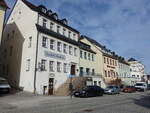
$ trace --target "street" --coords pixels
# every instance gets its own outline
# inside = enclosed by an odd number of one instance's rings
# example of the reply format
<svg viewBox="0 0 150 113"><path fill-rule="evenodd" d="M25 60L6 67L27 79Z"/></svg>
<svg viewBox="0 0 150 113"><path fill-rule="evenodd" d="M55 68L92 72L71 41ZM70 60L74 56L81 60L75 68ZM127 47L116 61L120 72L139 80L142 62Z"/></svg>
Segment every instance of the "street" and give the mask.
<svg viewBox="0 0 150 113"><path fill-rule="evenodd" d="M150 111L150 91L146 92L126 93L122 93L119 95L104 95L103 97L83 98L74 98L70 99L70 97L54 96L37 96L23 92L11 95L5 95L0 97L0 113L90 113L88 112L95 113L149 113Z"/></svg>

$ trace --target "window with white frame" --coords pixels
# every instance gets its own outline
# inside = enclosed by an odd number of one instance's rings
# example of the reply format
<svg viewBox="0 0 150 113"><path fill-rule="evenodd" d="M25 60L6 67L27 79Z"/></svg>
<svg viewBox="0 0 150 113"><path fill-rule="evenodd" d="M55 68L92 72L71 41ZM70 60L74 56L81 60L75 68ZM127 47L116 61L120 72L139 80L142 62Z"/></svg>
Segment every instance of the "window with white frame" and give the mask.
<svg viewBox="0 0 150 113"><path fill-rule="evenodd" d="M63 33L64 37L66 34L66 30L67 29L63 28Z"/></svg>
<svg viewBox="0 0 150 113"><path fill-rule="evenodd" d="M43 59L41 61L41 71L46 71L46 61L47 60Z"/></svg>
<svg viewBox="0 0 150 113"><path fill-rule="evenodd" d="M32 37L29 37L28 49L29 48L31 48L32 44Z"/></svg>
<svg viewBox="0 0 150 113"><path fill-rule="evenodd" d="M61 62L57 62L57 72L61 72Z"/></svg>
<svg viewBox="0 0 150 113"><path fill-rule="evenodd" d="M92 61L96 60L95 59L94 54L92 54Z"/></svg>
<svg viewBox="0 0 150 113"><path fill-rule="evenodd" d="M49 64L49 70L50 72L54 72L54 61L50 61Z"/></svg>
<svg viewBox="0 0 150 113"><path fill-rule="evenodd" d="M71 38L71 31L68 31L68 37Z"/></svg>
<svg viewBox="0 0 150 113"><path fill-rule="evenodd" d="M53 30L54 26L54 23L52 22L50 22L50 30Z"/></svg>
<svg viewBox="0 0 150 113"><path fill-rule="evenodd" d="M30 59L27 59L26 62L26 71L30 71Z"/></svg>
<svg viewBox="0 0 150 113"><path fill-rule="evenodd" d="M74 48L74 56L77 56L77 48Z"/></svg>
<svg viewBox="0 0 150 113"><path fill-rule="evenodd" d="M57 51L61 52L61 42L57 42Z"/></svg>
<svg viewBox="0 0 150 113"><path fill-rule="evenodd" d="M73 39L76 40L76 34L74 32L73 37Z"/></svg>
<svg viewBox="0 0 150 113"><path fill-rule="evenodd" d="M83 51L80 51L80 58L83 58Z"/></svg>
<svg viewBox="0 0 150 113"><path fill-rule="evenodd" d="M57 33L60 33L60 26L57 26Z"/></svg>
<svg viewBox="0 0 150 113"><path fill-rule="evenodd" d="M43 18L43 27L45 27L46 29L47 20Z"/></svg>
<svg viewBox="0 0 150 113"><path fill-rule="evenodd" d="M44 37L43 35L42 43L42 47L46 48L47 46L47 37Z"/></svg>
<svg viewBox="0 0 150 113"><path fill-rule="evenodd" d="M65 43L63 46L63 52L67 54L67 45Z"/></svg>
<svg viewBox="0 0 150 113"><path fill-rule="evenodd" d="M69 54L72 55L73 54L72 49L73 49L72 46L69 46Z"/></svg>
<svg viewBox="0 0 150 113"><path fill-rule="evenodd" d="M55 40L51 39L50 40L50 49L52 50L56 49L54 48L55 44Z"/></svg>
<svg viewBox="0 0 150 113"><path fill-rule="evenodd" d="M89 52L88 55L88 60L91 60L91 56Z"/></svg>
<svg viewBox="0 0 150 113"><path fill-rule="evenodd" d="M64 73L67 73L67 63L64 63Z"/></svg>
<svg viewBox="0 0 150 113"><path fill-rule="evenodd" d="M88 53L84 52L84 58L87 59L87 54Z"/></svg>

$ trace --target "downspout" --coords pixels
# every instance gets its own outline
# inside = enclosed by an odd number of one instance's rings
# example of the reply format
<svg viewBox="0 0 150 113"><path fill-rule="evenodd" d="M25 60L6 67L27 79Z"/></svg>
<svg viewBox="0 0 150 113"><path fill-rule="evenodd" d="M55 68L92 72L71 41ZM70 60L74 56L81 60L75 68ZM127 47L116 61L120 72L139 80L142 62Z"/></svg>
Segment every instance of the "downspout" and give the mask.
<svg viewBox="0 0 150 113"><path fill-rule="evenodd" d="M37 61L38 53L38 49L39 35L39 31L37 31L37 38L36 49L36 53L35 64L34 77L34 94L36 94L36 83L37 69ZM39 24L39 14L38 12L37 24Z"/></svg>

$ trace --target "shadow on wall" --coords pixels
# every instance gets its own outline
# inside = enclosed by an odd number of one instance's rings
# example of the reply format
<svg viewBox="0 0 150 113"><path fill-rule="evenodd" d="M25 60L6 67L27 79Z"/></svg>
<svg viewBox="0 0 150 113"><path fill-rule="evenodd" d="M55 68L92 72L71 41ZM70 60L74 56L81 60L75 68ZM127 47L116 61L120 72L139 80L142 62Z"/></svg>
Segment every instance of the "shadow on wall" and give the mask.
<svg viewBox="0 0 150 113"><path fill-rule="evenodd" d="M3 40L2 38L1 48L1 52L5 51L7 48L8 53L7 56L9 57L4 58L3 54L1 58L1 60L3 65L2 69L4 67L7 67L7 69L3 69L2 70L1 74L2 73L6 79L8 79L9 84L14 88L17 89L19 88L20 76L21 66L22 56L22 52L24 40L25 40L20 31L17 25L15 24L17 23L10 23L12 24L7 24L4 29ZM12 53L10 53L10 50L12 46ZM9 38L8 36L9 33ZM5 71L6 70L8 71Z"/></svg>
<svg viewBox="0 0 150 113"><path fill-rule="evenodd" d="M144 107L150 109L150 93L148 94L146 95L148 96L141 96L141 98L139 99L133 99L134 104Z"/></svg>

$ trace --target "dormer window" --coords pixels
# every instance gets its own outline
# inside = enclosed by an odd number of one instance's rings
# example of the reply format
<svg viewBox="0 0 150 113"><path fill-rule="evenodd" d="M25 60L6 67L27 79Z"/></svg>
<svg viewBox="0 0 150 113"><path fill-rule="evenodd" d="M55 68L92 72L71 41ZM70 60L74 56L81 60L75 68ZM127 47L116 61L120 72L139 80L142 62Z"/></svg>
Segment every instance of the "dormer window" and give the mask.
<svg viewBox="0 0 150 113"><path fill-rule="evenodd" d="M63 28L63 35L67 34L66 33L66 29Z"/></svg>
<svg viewBox="0 0 150 113"><path fill-rule="evenodd" d="M73 34L73 39L76 39L76 34Z"/></svg>
<svg viewBox="0 0 150 113"><path fill-rule="evenodd" d="M46 7L42 5L39 5L39 7L41 11L41 12L46 13L47 11Z"/></svg>
<svg viewBox="0 0 150 113"><path fill-rule="evenodd" d="M43 19L43 27L47 28L46 27L47 21L46 19Z"/></svg>
<svg viewBox="0 0 150 113"><path fill-rule="evenodd" d="M58 20L58 15L55 13L53 13L52 16L54 19Z"/></svg>
<svg viewBox="0 0 150 113"><path fill-rule="evenodd" d="M48 10L47 13L50 17L52 15L52 11L50 10Z"/></svg>
<svg viewBox="0 0 150 113"><path fill-rule="evenodd" d="M67 19L62 19L61 22L66 25L68 25L68 23Z"/></svg>

